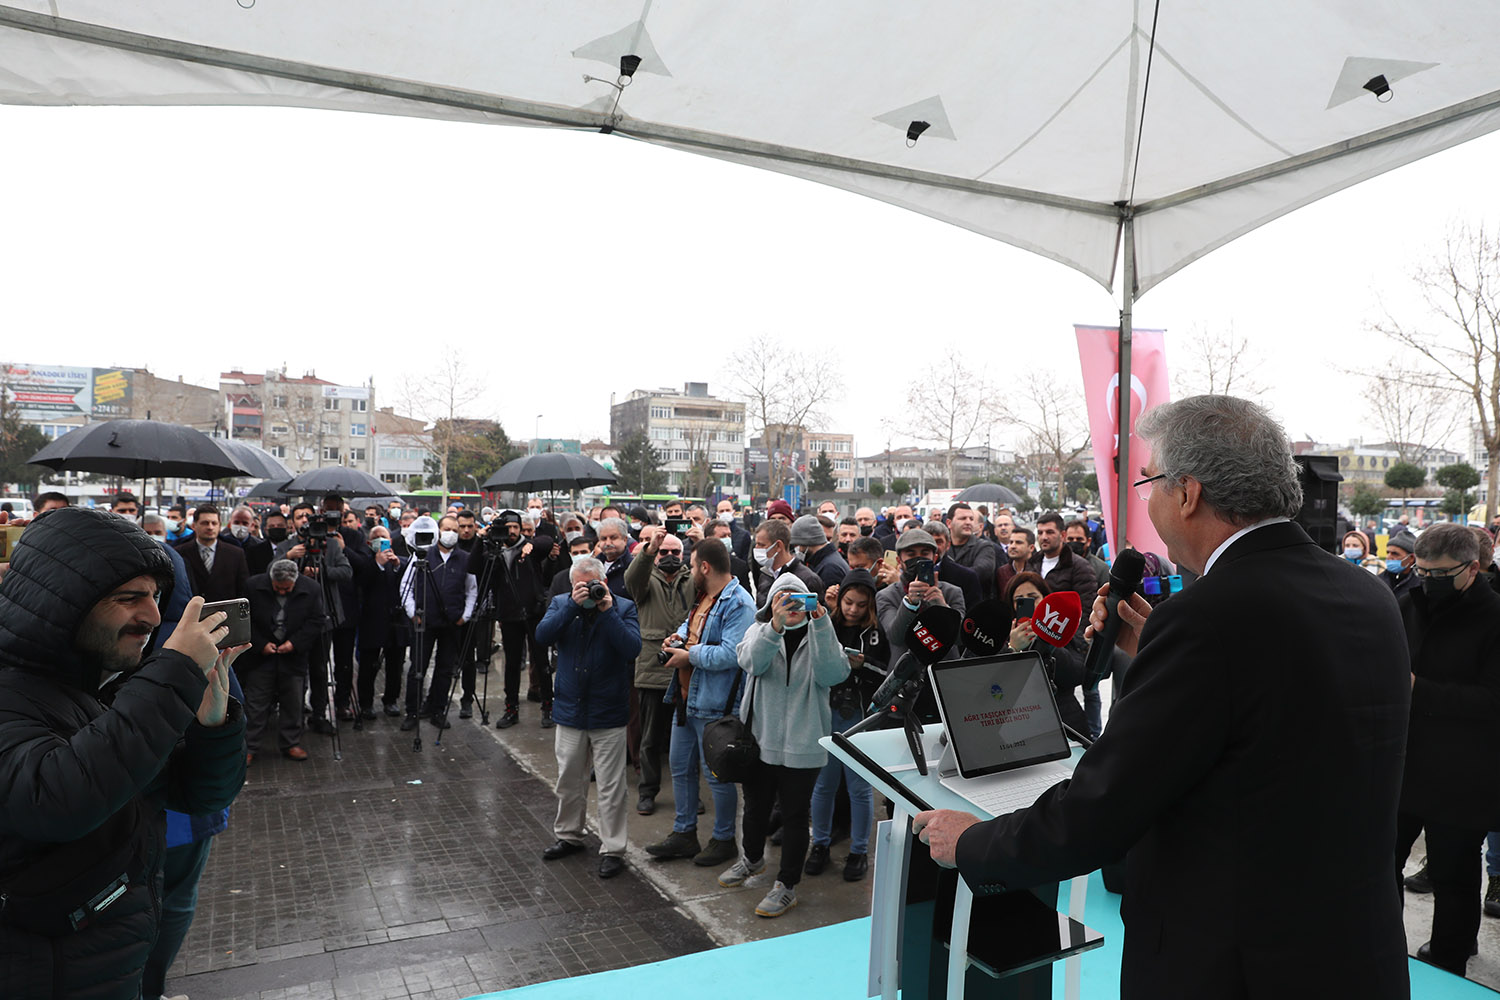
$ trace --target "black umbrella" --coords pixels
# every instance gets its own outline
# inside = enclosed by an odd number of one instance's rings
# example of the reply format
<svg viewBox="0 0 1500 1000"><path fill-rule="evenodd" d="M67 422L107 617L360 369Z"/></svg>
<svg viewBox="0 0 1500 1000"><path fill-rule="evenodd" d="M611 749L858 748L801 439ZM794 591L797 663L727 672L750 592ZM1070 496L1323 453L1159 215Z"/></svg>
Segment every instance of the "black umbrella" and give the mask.
<svg viewBox="0 0 1500 1000"><path fill-rule="evenodd" d="M367 496L355 497L349 501L349 507L361 512L368 506L376 506L382 511L386 511L391 503L396 502L405 503L397 496L388 493L376 496Z"/></svg>
<svg viewBox="0 0 1500 1000"><path fill-rule="evenodd" d="M214 439L200 431L183 425L143 420L113 420L85 425L54 440L29 459L29 464L39 464L57 471L82 471L129 478L172 477L215 479L246 475L247 470Z"/></svg>
<svg viewBox="0 0 1500 1000"><path fill-rule="evenodd" d="M230 439L215 439L221 447L244 466L247 474L258 479L286 481L294 474L280 461L263 449L247 443Z"/></svg>
<svg viewBox="0 0 1500 1000"><path fill-rule="evenodd" d="M252 488L246 496L246 499L262 499L279 501L289 499L292 495L283 488L289 480L288 477L266 479Z"/></svg>
<svg viewBox="0 0 1500 1000"><path fill-rule="evenodd" d="M1007 505L1018 505L1022 499L1012 490L1002 485L994 483L979 483L962 490L955 498L955 501L970 502L999 503Z"/></svg>
<svg viewBox="0 0 1500 1000"><path fill-rule="evenodd" d="M525 491L549 491L581 489L593 486L615 484L618 480L611 472L592 459L580 454L548 452L516 459L507 463L483 484L482 490Z"/></svg>
<svg viewBox="0 0 1500 1000"><path fill-rule="evenodd" d="M345 497L360 495L382 495L388 492L388 486L375 477L359 470L340 466L334 466L315 469L299 475L287 482L284 487L287 492L296 495L321 495L333 493Z"/></svg>

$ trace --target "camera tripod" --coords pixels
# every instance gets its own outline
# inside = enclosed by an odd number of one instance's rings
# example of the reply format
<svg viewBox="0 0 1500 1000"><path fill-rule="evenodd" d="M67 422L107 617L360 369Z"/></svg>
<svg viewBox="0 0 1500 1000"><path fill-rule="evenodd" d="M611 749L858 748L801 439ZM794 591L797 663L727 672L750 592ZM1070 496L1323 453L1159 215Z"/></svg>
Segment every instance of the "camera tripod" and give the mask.
<svg viewBox="0 0 1500 1000"><path fill-rule="evenodd" d="M411 664L407 675L404 696L409 709L414 693L416 697L415 725L413 740L413 753L422 751L421 724L422 680L426 673L428 656L436 658L435 639L432 647L426 645L433 600L441 620L447 622L448 613L428 560L430 548L414 550L411 557L409 582L400 597L403 607L407 596L412 596L419 577L424 581L421 588L422 600L413 617ZM434 746L441 746L442 726L438 726ZM438 667L434 661L434 681ZM442 714L446 719L446 706Z"/></svg>
<svg viewBox="0 0 1500 1000"><path fill-rule="evenodd" d="M488 635L480 631L481 622L487 630L493 626L492 588L496 562L502 557L481 543L480 549L484 563L477 580L478 601L474 614L466 624L459 644L458 663L449 684L449 689L443 712L445 717L451 709L454 696L462 680L464 666L475 650L482 635L485 641L483 659L486 667L479 691L480 713L480 725L489 726L487 702L488 679L493 668L493 643Z"/></svg>

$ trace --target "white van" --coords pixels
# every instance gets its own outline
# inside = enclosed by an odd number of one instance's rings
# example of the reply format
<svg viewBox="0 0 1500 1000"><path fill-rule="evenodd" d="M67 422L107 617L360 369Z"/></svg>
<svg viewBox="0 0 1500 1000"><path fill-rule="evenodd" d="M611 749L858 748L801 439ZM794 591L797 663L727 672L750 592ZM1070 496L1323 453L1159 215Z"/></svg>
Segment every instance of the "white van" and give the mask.
<svg viewBox="0 0 1500 1000"><path fill-rule="evenodd" d="M11 508L10 518L14 520L23 518L28 520L34 516L34 508L31 500L23 497L10 497L0 497L0 504L9 504Z"/></svg>

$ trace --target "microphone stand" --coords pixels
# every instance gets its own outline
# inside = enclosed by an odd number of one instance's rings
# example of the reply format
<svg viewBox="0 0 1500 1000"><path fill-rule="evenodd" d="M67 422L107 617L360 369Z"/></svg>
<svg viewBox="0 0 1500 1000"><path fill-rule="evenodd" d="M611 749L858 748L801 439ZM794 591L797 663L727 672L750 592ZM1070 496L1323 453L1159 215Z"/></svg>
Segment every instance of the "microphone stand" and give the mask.
<svg viewBox="0 0 1500 1000"><path fill-rule="evenodd" d="M868 729L886 729L901 725L904 729L909 749L920 774L926 776L929 770L921 739L924 729L914 710L914 703L922 690L923 678L919 676L905 683L895 698L891 699L887 707L873 713L843 732L846 737Z"/></svg>

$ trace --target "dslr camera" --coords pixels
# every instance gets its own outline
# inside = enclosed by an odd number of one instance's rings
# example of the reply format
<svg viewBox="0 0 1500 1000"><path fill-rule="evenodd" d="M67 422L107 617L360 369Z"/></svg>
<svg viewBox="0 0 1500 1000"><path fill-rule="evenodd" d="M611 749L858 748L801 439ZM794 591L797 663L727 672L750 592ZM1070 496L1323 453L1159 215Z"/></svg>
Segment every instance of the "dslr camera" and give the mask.
<svg viewBox="0 0 1500 1000"><path fill-rule="evenodd" d="M670 657L670 651L673 649L683 648L684 644L681 638L675 635L670 638L667 647L658 651L658 664L665 665Z"/></svg>
<svg viewBox="0 0 1500 1000"><path fill-rule="evenodd" d="M600 580L589 581L588 588L588 597L597 604L606 599L609 595L608 587Z"/></svg>

